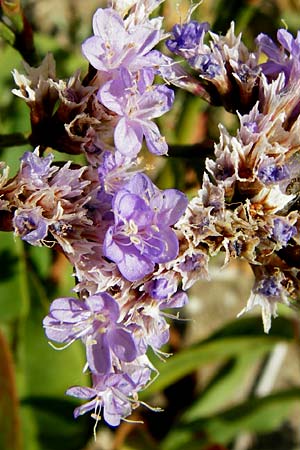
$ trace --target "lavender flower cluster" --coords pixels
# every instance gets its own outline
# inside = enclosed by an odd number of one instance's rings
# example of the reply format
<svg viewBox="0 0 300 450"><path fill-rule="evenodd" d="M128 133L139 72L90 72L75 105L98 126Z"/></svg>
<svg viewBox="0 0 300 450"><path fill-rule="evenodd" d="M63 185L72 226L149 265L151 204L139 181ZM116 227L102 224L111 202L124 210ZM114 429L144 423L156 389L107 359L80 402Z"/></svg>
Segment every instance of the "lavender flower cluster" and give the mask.
<svg viewBox="0 0 300 450"><path fill-rule="evenodd" d="M93 35L82 44L83 54L90 64L89 74L81 81L79 72L66 81L56 78L54 60L49 54L38 69L26 66L27 75L13 71L18 88L13 91L26 102L30 109L32 129L31 141L36 149L23 155L17 175L10 180L7 167L1 162L0 205L4 229L11 230L29 244L37 246L57 246L72 264L77 282L72 297L54 299L43 324L48 339L67 346L80 339L86 348L86 369L91 373L92 387L75 386L68 389L67 394L87 401L75 409L75 417L90 410L97 423L102 414L108 424L116 426L139 405L138 394L154 377L157 371L146 355L150 347L158 356L170 337L166 309L183 307L188 301L186 292L198 279L209 278L209 259L221 251L225 251L225 263L236 258L246 259L252 267L256 280L245 311L257 305L262 306L264 326L267 332L278 303L293 304L299 297L299 215L298 210L300 127L300 37L295 38L286 30L278 30L278 45L264 34L258 35L256 52L250 52L235 33L233 23L225 37L209 32L209 25L191 20L174 28L166 43L174 58L153 49L165 37L161 17L151 18L151 14L163 0L115 0L105 9L98 9L93 18ZM202 186L197 195L189 201L185 194L175 189L160 190L142 170L139 155L143 142L152 154L167 155L168 147L154 120L171 109L175 96L170 84L189 90L216 105L221 105L238 116L240 125L234 137L220 124L220 141L215 145L214 157L207 159ZM84 154L87 163L82 166L69 162L57 164L49 148L71 154ZM191 74L181 67L176 55L188 62ZM156 75L168 83L155 84ZM266 62L259 64L262 53Z"/></svg>

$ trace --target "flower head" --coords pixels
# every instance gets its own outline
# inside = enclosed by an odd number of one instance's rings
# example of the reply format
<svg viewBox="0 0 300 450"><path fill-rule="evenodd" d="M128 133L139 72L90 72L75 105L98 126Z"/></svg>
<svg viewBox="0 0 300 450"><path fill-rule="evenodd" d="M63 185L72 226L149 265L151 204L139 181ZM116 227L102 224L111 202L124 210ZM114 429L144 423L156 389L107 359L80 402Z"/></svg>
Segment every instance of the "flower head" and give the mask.
<svg viewBox="0 0 300 450"><path fill-rule="evenodd" d="M86 346L88 365L93 372L102 373L108 373L112 367L112 354L123 361L133 361L137 355L135 343L133 338L123 325L118 323L119 317L119 307L116 301L108 294L104 292L90 296L84 301L77 300L73 298L60 298L55 300L51 306L49 315L45 318L43 323L48 337L54 341L70 343L77 339L81 338Z"/></svg>
<svg viewBox="0 0 300 450"><path fill-rule="evenodd" d="M100 72L105 75L106 79L112 79L121 67L126 68L134 72L146 66L152 66L152 61L147 59L148 54L159 41L161 37L160 31L143 24L139 24L127 30L121 16L116 11L111 8L103 9L99 8L94 15L93 20L93 26L94 36L90 37L83 43L82 48L83 53L90 63L94 67Z"/></svg>
<svg viewBox="0 0 300 450"><path fill-rule="evenodd" d="M130 415L132 408L132 401L130 397L134 391L136 387L132 380L125 374L118 373L110 373L104 376L94 375L93 380L93 388L76 386L70 388L65 392L69 395L82 399L90 400L88 402L79 407L74 410L74 414L75 418L91 410L95 410L93 416L97 421L101 418L99 417L102 410L104 419L110 426L118 426L122 418Z"/></svg>
<svg viewBox="0 0 300 450"><path fill-rule="evenodd" d="M184 194L174 189L162 191L155 187L149 178L142 174L136 174L124 188L117 192L113 200L113 209L116 223L108 229L104 241L104 255L115 262L123 276L130 281L135 281L141 279L146 275L152 272L156 263L162 263L174 259L178 252L178 239L171 227L179 218L187 206L187 200Z"/></svg>
<svg viewBox="0 0 300 450"><path fill-rule="evenodd" d="M166 41L166 45L170 51L176 54L183 56L188 59L196 54L198 46L203 39L204 35L209 29L209 24L206 22L199 23L198 21L193 20L189 22L182 25L177 24L173 27L172 32L172 37Z"/></svg>
<svg viewBox="0 0 300 450"><path fill-rule="evenodd" d="M161 85L152 85L154 75L153 71L145 70L139 72L138 78L134 77L126 70L122 70L119 78L108 82L99 90L98 97L102 104L119 115L119 119L114 132L114 139L117 150L125 156L135 157L141 148L144 136L150 151L155 154L166 154L168 147L165 140L161 135L157 125L151 120L162 115L171 108L174 98L174 92L165 86Z"/></svg>

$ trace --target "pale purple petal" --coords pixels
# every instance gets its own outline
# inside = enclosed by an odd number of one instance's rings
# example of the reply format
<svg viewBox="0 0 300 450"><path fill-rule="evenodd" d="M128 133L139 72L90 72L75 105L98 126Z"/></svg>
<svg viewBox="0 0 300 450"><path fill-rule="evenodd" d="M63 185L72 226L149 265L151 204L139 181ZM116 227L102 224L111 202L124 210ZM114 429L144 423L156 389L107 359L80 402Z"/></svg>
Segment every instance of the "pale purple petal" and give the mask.
<svg viewBox="0 0 300 450"><path fill-rule="evenodd" d="M177 222L184 212L188 204L187 196L180 191L173 189L168 189L163 191L163 195L153 197L150 201L150 207L158 210L157 219L159 223L162 219L166 225L172 225Z"/></svg>
<svg viewBox="0 0 300 450"><path fill-rule="evenodd" d="M86 342L86 347L87 361L91 371L96 372L100 374L108 373L111 369L111 355L109 345L107 341L107 335L98 333L94 338Z"/></svg>
<svg viewBox="0 0 300 450"><path fill-rule="evenodd" d="M187 294L186 293L181 291L182 292L179 292L170 297L167 301L163 302L160 306L160 309L175 308L181 308L187 304L188 304L189 299Z"/></svg>
<svg viewBox="0 0 300 450"><path fill-rule="evenodd" d="M110 110L122 116L124 112L124 86L120 79L106 82L99 90L97 94L97 97L101 103L105 106Z"/></svg>
<svg viewBox="0 0 300 450"><path fill-rule="evenodd" d="M179 249L179 246L178 239L175 232L171 229L165 228L167 229L161 229L160 232L160 237L163 242L163 252L158 256L154 260L157 262L162 263L167 262L177 257Z"/></svg>
<svg viewBox="0 0 300 450"><path fill-rule="evenodd" d="M151 198L159 191L147 176L142 173L138 173L127 183L126 188L126 190L142 198L143 198L151 204Z"/></svg>
<svg viewBox="0 0 300 450"><path fill-rule="evenodd" d="M103 9L98 7L93 17L93 28L94 34L101 37L104 43L105 42L109 41L112 47L117 49L121 49L127 34L124 27L124 23L121 17L117 12L110 8Z"/></svg>
<svg viewBox="0 0 300 450"><path fill-rule="evenodd" d="M119 314L119 307L117 302L110 295L105 292L97 294L91 296L86 299L86 304L89 306L90 310L96 314L101 311L109 316L109 320L114 322L118 320Z"/></svg>
<svg viewBox="0 0 300 450"><path fill-rule="evenodd" d="M136 281L143 278L146 275L152 272L154 268L154 263L151 261L142 257L139 252L135 249L130 249L130 253L125 253L122 261L118 263L118 267L123 276L128 280L132 282Z"/></svg>
<svg viewBox="0 0 300 450"><path fill-rule="evenodd" d="M107 70L107 64L105 60L106 52L105 48L103 48L103 43L101 39L97 36L93 36L88 38L83 42L82 47L82 53L94 68L98 70L105 71Z"/></svg>
<svg viewBox="0 0 300 450"><path fill-rule="evenodd" d="M292 53L294 39L291 33L284 29L279 29L277 33L277 39L280 44L287 50L291 53Z"/></svg>
<svg viewBox="0 0 300 450"><path fill-rule="evenodd" d="M121 222L123 218L130 219L130 217L138 212L139 215L142 212L148 212L149 210L144 200L137 194L132 194L125 189L118 191L115 196L113 202L113 208L117 215L116 220L117 218L117 223ZM140 178L138 175L134 180L139 180ZM138 193L139 191L139 186L136 186Z"/></svg>
<svg viewBox="0 0 300 450"><path fill-rule="evenodd" d="M94 410L97 404L97 400L95 399L92 400L74 409L74 417L75 419L91 410Z"/></svg>
<svg viewBox="0 0 300 450"><path fill-rule="evenodd" d="M148 121L143 121L142 124L142 128L146 142L148 148L150 152L154 154L161 155L167 154L168 148L168 146L165 139L161 134L158 127L154 122Z"/></svg>
<svg viewBox="0 0 300 450"><path fill-rule="evenodd" d="M114 139L115 145L117 149L121 154L130 156L135 157L140 150L142 146L143 136L143 130L139 123L129 120L124 117L122 117L119 121L115 129L114 135Z"/></svg>
<svg viewBox="0 0 300 450"><path fill-rule="evenodd" d="M137 355L137 351L135 343L133 338L129 332L121 328L116 328L108 332L107 340L109 340L109 344L112 350L117 357L122 361L130 362L134 360Z"/></svg>
<svg viewBox="0 0 300 450"><path fill-rule="evenodd" d="M267 35L263 33L261 33L256 37L256 42L264 53L269 57L273 59L280 59L282 56L282 54L271 38Z"/></svg>
<svg viewBox="0 0 300 450"><path fill-rule="evenodd" d="M96 393L95 389L89 387L75 386L74 386L67 389L66 394L72 396L82 399L89 399L95 396L97 394Z"/></svg>
<svg viewBox="0 0 300 450"><path fill-rule="evenodd" d="M49 339L58 342L63 343L70 342L70 341L74 335L71 324L62 326L57 324L57 319L53 320L50 316L46 316L43 320L43 326L45 329L45 333L48 338Z"/></svg>
<svg viewBox="0 0 300 450"><path fill-rule="evenodd" d="M113 261L117 264L121 263L123 259L123 251L119 245L114 241L114 227L110 227L107 231L104 240L103 244L103 248L104 256L105 256Z"/></svg>
<svg viewBox="0 0 300 450"><path fill-rule="evenodd" d="M147 120L159 117L171 109L174 99L174 91L169 88L165 86L160 85L156 85L147 91L143 93L138 102L139 109L138 118L141 120Z"/></svg>
<svg viewBox="0 0 300 450"><path fill-rule="evenodd" d="M61 322L76 323L80 320L88 318L91 314L84 302L77 300L73 298L58 298L53 301L50 307L50 313L53 318Z"/></svg>

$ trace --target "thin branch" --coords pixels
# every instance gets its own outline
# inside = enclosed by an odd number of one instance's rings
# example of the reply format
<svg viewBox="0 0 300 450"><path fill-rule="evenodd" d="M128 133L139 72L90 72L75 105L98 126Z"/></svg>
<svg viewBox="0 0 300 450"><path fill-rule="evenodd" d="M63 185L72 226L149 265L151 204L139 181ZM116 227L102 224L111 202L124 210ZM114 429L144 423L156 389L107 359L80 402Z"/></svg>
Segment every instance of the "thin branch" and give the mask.
<svg viewBox="0 0 300 450"><path fill-rule="evenodd" d="M168 153L169 157L173 157L190 159L199 158L197 159L214 158L214 142L211 140L206 140L200 143L189 145L169 145Z"/></svg>
<svg viewBox="0 0 300 450"><path fill-rule="evenodd" d="M0 134L0 149L8 147L19 146L27 144L29 144L29 134L25 134L18 132L17 133L7 134Z"/></svg>

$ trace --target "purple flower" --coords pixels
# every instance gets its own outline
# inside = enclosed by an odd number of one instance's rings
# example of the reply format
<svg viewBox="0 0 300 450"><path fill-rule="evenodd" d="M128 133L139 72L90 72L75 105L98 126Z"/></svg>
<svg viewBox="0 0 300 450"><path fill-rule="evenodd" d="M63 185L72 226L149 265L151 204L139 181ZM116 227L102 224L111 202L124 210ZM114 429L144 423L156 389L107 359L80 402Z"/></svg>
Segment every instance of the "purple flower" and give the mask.
<svg viewBox="0 0 300 450"><path fill-rule="evenodd" d="M13 221L14 230L17 235L21 236L22 239L32 245L42 245L41 242L48 234L48 222L42 215L40 207L34 207L29 209L18 209L15 214Z"/></svg>
<svg viewBox="0 0 300 450"><path fill-rule="evenodd" d="M200 23L194 20L189 22L182 25L177 24L173 27L172 32L172 37L166 41L166 45L170 51L174 53L182 56L188 59L195 54L204 34L209 30L209 24L205 22Z"/></svg>
<svg viewBox="0 0 300 450"><path fill-rule="evenodd" d="M177 237L171 226L177 221L184 211L187 205L187 200L184 194L174 189L162 191L155 187L149 178L142 174L137 174L113 197L113 209L116 223L107 230L103 246L105 256L115 262L123 276L130 281L137 281L154 270L155 263L162 263L173 260L177 255L179 246Z"/></svg>
<svg viewBox="0 0 300 450"><path fill-rule="evenodd" d="M208 77L206 78L212 79L219 75L221 75L220 74L222 70L220 65L217 61L213 55L205 54L199 54L194 57L189 59L189 63L198 71L201 73L199 74Z"/></svg>
<svg viewBox="0 0 300 450"><path fill-rule="evenodd" d="M279 243L284 246L286 246L291 238L297 233L297 228L289 223L287 220L279 218L275 218L274 221L273 233L272 237Z"/></svg>
<svg viewBox="0 0 300 450"><path fill-rule="evenodd" d="M177 290L177 280L171 277L167 278L168 277L162 277L160 278L155 278L150 281L145 283L145 289L148 294L154 299L161 300L165 299L174 294Z"/></svg>
<svg viewBox="0 0 300 450"><path fill-rule="evenodd" d="M110 194L114 193L122 187L126 181L128 181L131 175L128 169L132 169L132 161L128 158L127 158L119 152L112 153L108 151L103 153L101 162L99 165L97 170L100 183L106 193Z"/></svg>
<svg viewBox="0 0 300 450"><path fill-rule="evenodd" d="M267 185L270 184L274 183L278 183L278 182L288 178L290 174L286 166L273 163L271 163L269 159L267 159L265 164L264 164L260 167L258 172L258 176L261 181Z"/></svg>
<svg viewBox="0 0 300 450"><path fill-rule="evenodd" d="M157 125L151 120L162 115L171 108L174 98L174 92L165 86L161 85L152 85L153 79L153 71L145 70L139 72L138 79L132 77L128 71L122 69L120 78L108 82L99 90L98 97L102 104L119 115L120 117L114 132L114 139L117 150L125 156L135 157L140 150L144 136L148 147L153 154L165 154L168 148L164 138L161 135Z"/></svg>
<svg viewBox="0 0 300 450"><path fill-rule="evenodd" d="M262 279L257 285L256 289L256 293L257 293L266 297L272 298L273 297L278 297L279 299L282 289L281 285L275 277L270 276L269 278Z"/></svg>
<svg viewBox="0 0 300 450"><path fill-rule="evenodd" d="M51 305L49 315L44 318L43 325L46 330L47 337L52 340L63 343L70 343L81 337L86 346L88 365L93 372L102 373L107 373L111 370L112 364L112 355L114 355L122 361L130 362L136 358L137 354L135 343L133 338L123 325L118 323L119 317L119 307L116 301L108 294L104 292L89 296L85 301L77 300L73 298L60 298L55 300Z"/></svg>
<svg viewBox="0 0 300 450"><path fill-rule="evenodd" d="M297 33L297 37L295 39L286 29L279 29L277 33L277 41L281 44L281 48L277 47L270 37L269 37L263 33L259 34L256 41L261 51L266 54L269 58L267 62L261 65L264 73L271 76L272 78L276 78L281 71L285 74L286 81L287 83L291 75L299 77L300 69L300 32Z"/></svg>
<svg viewBox="0 0 300 450"><path fill-rule="evenodd" d="M82 51L84 55L88 60L97 70L106 74L107 79L112 79L114 72L123 67L127 68L131 71L136 71L144 67L153 65L151 59L148 61L147 57L151 49L158 43L161 38L161 32L146 25L141 24L131 28L130 30L126 30L123 20L119 14L111 8L105 9L98 9L94 15L93 20L93 30L95 35L87 39L82 46Z"/></svg>
<svg viewBox="0 0 300 450"><path fill-rule="evenodd" d="M69 388L66 392L66 394L82 399L91 400L74 410L74 414L75 418L91 410L95 410L93 416L96 420L100 420L100 416L102 409L104 419L110 426L117 426L120 424L121 418L126 417L131 414L132 408L132 402L131 397L136 388L135 384L128 375L120 373L110 373L104 376L98 375L93 375L93 388L76 386Z"/></svg>
<svg viewBox="0 0 300 450"><path fill-rule="evenodd" d="M171 317L176 320L176 317L164 312L163 309L181 308L188 302L188 298L186 292L178 292L172 296L166 294L164 298L160 299L149 298L149 297L146 293L139 299L135 313L135 315L131 318L137 327L137 336L140 336L139 346L141 353L146 351L148 346L152 347L154 352L160 349L163 345L167 343L169 339L169 325L167 322L165 317Z"/></svg>
<svg viewBox="0 0 300 450"><path fill-rule="evenodd" d="M50 166L54 157L52 153L45 157L40 157L37 149L36 151L32 152L25 152L21 159L21 168L20 173L22 177L26 179L29 183L29 185L33 185L34 187L39 188L43 187L44 183L44 179L50 176L55 172L56 168Z"/></svg>

